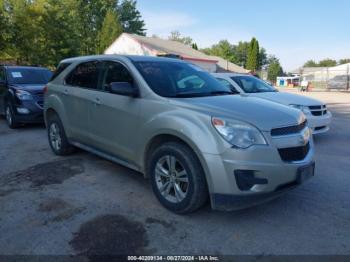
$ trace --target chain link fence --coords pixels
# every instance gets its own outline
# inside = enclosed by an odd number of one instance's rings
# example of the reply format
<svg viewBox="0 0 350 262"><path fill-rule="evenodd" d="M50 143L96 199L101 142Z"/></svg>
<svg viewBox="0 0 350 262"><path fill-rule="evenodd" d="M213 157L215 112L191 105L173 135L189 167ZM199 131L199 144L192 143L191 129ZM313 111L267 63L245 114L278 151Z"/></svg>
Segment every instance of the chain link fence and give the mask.
<svg viewBox="0 0 350 262"><path fill-rule="evenodd" d="M304 80L304 81L308 81L313 89L330 90L336 89L337 90L350 90L350 64L345 64L334 67L307 68L301 68L299 73L300 75L300 82Z"/></svg>

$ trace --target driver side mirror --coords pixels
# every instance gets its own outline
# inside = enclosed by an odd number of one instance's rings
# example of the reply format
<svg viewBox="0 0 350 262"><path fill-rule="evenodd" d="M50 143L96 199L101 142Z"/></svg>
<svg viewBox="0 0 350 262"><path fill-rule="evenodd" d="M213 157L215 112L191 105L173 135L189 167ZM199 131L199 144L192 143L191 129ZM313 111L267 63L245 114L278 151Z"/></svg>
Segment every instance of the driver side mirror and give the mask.
<svg viewBox="0 0 350 262"><path fill-rule="evenodd" d="M112 82L111 84L110 82L109 89L110 93L111 93L124 96L137 97L139 94L138 90L131 84L128 82Z"/></svg>

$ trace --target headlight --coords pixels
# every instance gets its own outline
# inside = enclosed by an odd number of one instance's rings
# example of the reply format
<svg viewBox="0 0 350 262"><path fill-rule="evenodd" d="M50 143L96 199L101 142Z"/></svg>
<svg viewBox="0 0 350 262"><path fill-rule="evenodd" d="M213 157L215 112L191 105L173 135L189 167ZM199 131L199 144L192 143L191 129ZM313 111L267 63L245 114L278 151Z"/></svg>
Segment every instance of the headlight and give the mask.
<svg viewBox="0 0 350 262"><path fill-rule="evenodd" d="M16 96L21 100L31 100L33 99L32 95L28 92L23 90L16 90Z"/></svg>
<svg viewBox="0 0 350 262"><path fill-rule="evenodd" d="M301 110L304 114L309 114L311 113L308 107L307 106L299 105L291 104L290 106L297 109Z"/></svg>
<svg viewBox="0 0 350 262"><path fill-rule="evenodd" d="M224 139L228 142L235 147L240 148L247 148L253 145L266 145L267 143L261 132L255 127L247 123L239 121L233 120L225 120L220 118L212 117L212 123L215 128Z"/></svg>

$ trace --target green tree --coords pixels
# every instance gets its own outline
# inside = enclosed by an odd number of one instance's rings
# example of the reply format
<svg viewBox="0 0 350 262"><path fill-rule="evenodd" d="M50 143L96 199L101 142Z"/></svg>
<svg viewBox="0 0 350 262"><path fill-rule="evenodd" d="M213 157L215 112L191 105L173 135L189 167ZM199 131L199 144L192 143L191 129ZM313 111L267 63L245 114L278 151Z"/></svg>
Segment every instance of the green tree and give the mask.
<svg viewBox="0 0 350 262"><path fill-rule="evenodd" d="M122 27L115 12L109 10L106 14L105 18L103 22L101 30L99 31L97 41L98 41L97 52L97 53L102 54L107 47L111 45L114 40L122 33Z"/></svg>
<svg viewBox="0 0 350 262"><path fill-rule="evenodd" d="M259 67L259 44L255 37L253 38L250 43L247 58L247 63L246 68L252 71L257 71L257 70Z"/></svg>
<svg viewBox="0 0 350 262"><path fill-rule="evenodd" d="M125 0L118 6L119 20L122 26L124 32L129 33L137 34L140 35L144 35L146 34L145 23L142 19L142 17L140 13L137 9L135 0Z"/></svg>
<svg viewBox="0 0 350 262"><path fill-rule="evenodd" d="M337 65L337 61L332 59L327 58L322 60L317 63L313 60L310 60L305 63L303 67L332 67Z"/></svg>
<svg viewBox="0 0 350 262"><path fill-rule="evenodd" d="M6 11L5 4L6 4L4 0L0 0L0 57L5 56L5 53L8 46L8 41L10 32L9 29L10 23L9 25L8 15Z"/></svg>
<svg viewBox="0 0 350 262"><path fill-rule="evenodd" d="M172 31L168 37L168 39L172 41L176 41L184 44L187 45L191 46L193 42L192 38L187 36L182 36L180 32L175 30L176 31Z"/></svg>
<svg viewBox="0 0 350 262"><path fill-rule="evenodd" d="M248 52L249 48L249 42L246 42L240 41L237 46L235 46L234 50L235 56L237 60L237 64L243 67L246 67L247 63Z"/></svg>
<svg viewBox="0 0 350 262"><path fill-rule="evenodd" d="M11 10L11 32L13 33L10 40L12 48L8 51L13 58L17 59L19 63L40 65L54 67L61 59L72 56L76 56L80 54L80 46L81 44L80 33L77 27L77 14L79 11L76 0L39 0L35 1L9 0L9 10Z"/></svg>
<svg viewBox="0 0 350 262"><path fill-rule="evenodd" d="M43 18L40 25L44 32L45 42L41 51L44 55L40 64L50 66L56 66L60 60L68 57L79 56L80 52L81 39L78 25L76 19L76 17L78 10L77 0L47 0L44 7Z"/></svg>
<svg viewBox="0 0 350 262"><path fill-rule="evenodd" d="M268 61L268 73L267 77L269 81L276 82L277 77L283 75L283 70L280 64L279 59L278 59L274 56L269 56Z"/></svg>
<svg viewBox="0 0 350 262"><path fill-rule="evenodd" d="M9 54L19 62L24 64L28 63L33 64L39 64L40 56L43 56L41 48L44 44L43 30L40 25L40 21L42 20L43 8L43 1L37 1L11 0L8 2L9 8L10 21L12 26L10 39L11 49L9 49Z"/></svg>
<svg viewBox="0 0 350 262"><path fill-rule="evenodd" d="M338 63L340 65L350 63L350 59L346 58L344 59L340 59Z"/></svg>
<svg viewBox="0 0 350 262"><path fill-rule="evenodd" d="M322 60L318 63L319 67L329 67L336 66L337 64L336 60L330 59L327 58L327 59Z"/></svg>
<svg viewBox="0 0 350 262"><path fill-rule="evenodd" d="M309 60L302 66L305 67L318 67L318 64L313 60Z"/></svg>
<svg viewBox="0 0 350 262"><path fill-rule="evenodd" d="M212 46L209 53L211 55L218 56L227 60L234 63L237 62L237 59L234 52L234 46L230 44L228 40L221 40L219 43Z"/></svg>
<svg viewBox="0 0 350 262"><path fill-rule="evenodd" d="M208 48L201 49L201 51L209 55L215 55L221 57L241 66L247 69L247 64L249 51L251 47L251 42L240 41L237 45L233 45L226 40L222 40L217 44L215 44ZM255 47L258 51L257 60L257 65L255 71L264 67L268 64L267 57L266 48L259 48L259 44L255 38L254 39L255 43Z"/></svg>
<svg viewBox="0 0 350 262"><path fill-rule="evenodd" d="M117 7L117 0L77 0L78 5L77 24L80 35L81 42L80 53L83 55L87 55L94 54L97 48L98 41L96 41L98 33L102 27L103 21L105 17L108 10L112 10L115 11Z"/></svg>
<svg viewBox="0 0 350 262"><path fill-rule="evenodd" d="M196 43L193 43L192 46L193 49L198 50L198 47Z"/></svg>
<svg viewBox="0 0 350 262"><path fill-rule="evenodd" d="M267 55L266 50L265 48L260 48L259 53L258 68L259 70L266 66L268 63L268 59Z"/></svg>

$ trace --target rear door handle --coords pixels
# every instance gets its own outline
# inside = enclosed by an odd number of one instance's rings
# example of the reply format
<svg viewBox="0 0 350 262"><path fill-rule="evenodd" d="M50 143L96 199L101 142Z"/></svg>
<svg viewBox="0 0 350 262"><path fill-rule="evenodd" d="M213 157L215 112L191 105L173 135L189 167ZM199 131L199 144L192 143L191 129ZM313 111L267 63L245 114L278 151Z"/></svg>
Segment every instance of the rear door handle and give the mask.
<svg viewBox="0 0 350 262"><path fill-rule="evenodd" d="M94 104L97 105L101 105L101 102L99 98L95 98Z"/></svg>

